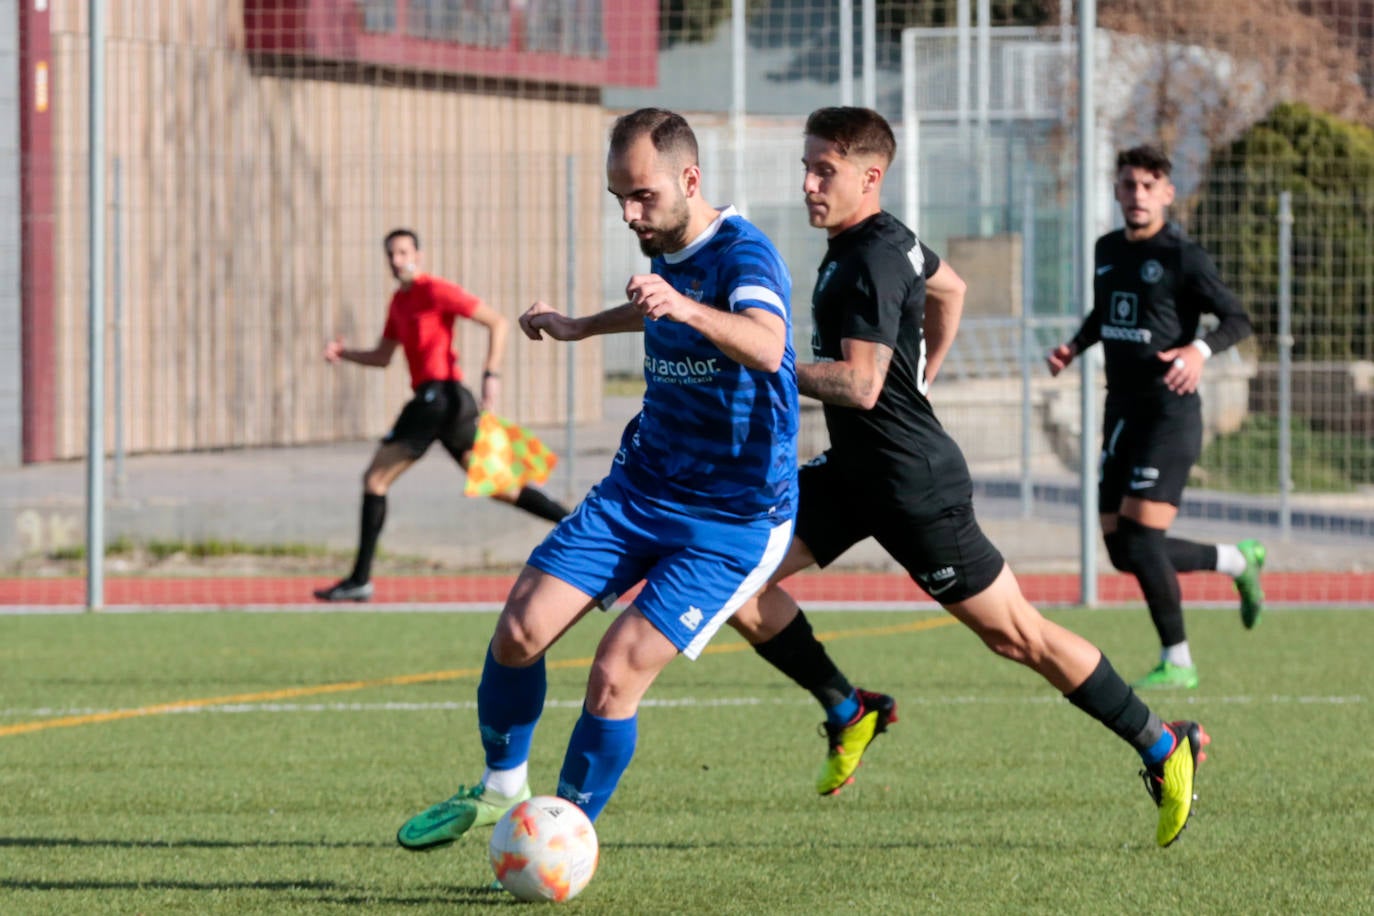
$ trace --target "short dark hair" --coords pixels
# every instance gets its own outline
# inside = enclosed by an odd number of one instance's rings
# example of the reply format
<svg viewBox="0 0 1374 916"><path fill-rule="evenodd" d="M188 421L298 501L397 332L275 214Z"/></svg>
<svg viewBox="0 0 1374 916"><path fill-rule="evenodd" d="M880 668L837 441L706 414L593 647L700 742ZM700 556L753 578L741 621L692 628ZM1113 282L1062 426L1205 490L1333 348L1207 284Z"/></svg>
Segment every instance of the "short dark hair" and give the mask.
<svg viewBox="0 0 1374 916"><path fill-rule="evenodd" d="M383 240L384 250L390 254L390 245L393 240L402 237L406 237L410 238L417 252L421 247L419 237L415 231L405 228L397 228L388 233Z"/></svg>
<svg viewBox="0 0 1374 916"><path fill-rule="evenodd" d="M887 164L891 164L896 152L896 140L890 125L880 114L868 108L845 106L819 108L811 113L806 122L804 133L836 144L842 156L860 155L877 156Z"/></svg>
<svg viewBox="0 0 1374 916"><path fill-rule="evenodd" d="M1117 172L1126 167L1140 168L1158 176L1171 176L1172 162L1164 151L1158 147L1146 144L1133 147L1119 152L1117 156L1116 165Z"/></svg>
<svg viewBox="0 0 1374 916"><path fill-rule="evenodd" d="M683 160L685 164L697 165L699 154L697 140L691 127L681 115L665 109L655 108L642 108L616 119L610 134L610 148L612 153L622 152L641 136L648 135L656 151Z"/></svg>

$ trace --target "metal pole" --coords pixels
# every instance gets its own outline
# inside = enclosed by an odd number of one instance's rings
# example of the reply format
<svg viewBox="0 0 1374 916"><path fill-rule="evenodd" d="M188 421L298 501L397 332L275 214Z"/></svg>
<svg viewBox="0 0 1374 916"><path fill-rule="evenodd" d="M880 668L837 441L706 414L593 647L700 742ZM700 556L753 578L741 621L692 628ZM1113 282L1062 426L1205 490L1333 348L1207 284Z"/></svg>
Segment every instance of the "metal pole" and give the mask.
<svg viewBox="0 0 1374 916"><path fill-rule="evenodd" d="M1292 447L1291 439L1292 377L1292 353L1294 342L1292 331L1292 283L1291 268L1293 216L1291 205L1291 191L1282 191L1279 198L1279 256L1278 307L1279 313L1278 340L1279 348L1278 397L1278 419L1279 423L1278 446L1279 521L1282 540L1288 541L1291 535Z"/></svg>
<svg viewBox="0 0 1374 916"><path fill-rule="evenodd" d="M114 429L113 468L114 495L118 500L124 497L126 482L125 457L124 402L123 291L122 162L120 156L114 156L111 163L112 175L112 238L111 242L112 262L112 342L114 399L112 420Z"/></svg>
<svg viewBox="0 0 1374 916"><path fill-rule="evenodd" d="M732 184L733 204L742 215L748 216L745 173L745 164L746 60L747 42L746 19L746 0L732 0L731 38L732 60L732 100L730 117L734 174Z"/></svg>
<svg viewBox="0 0 1374 916"><path fill-rule="evenodd" d="M576 172L576 156L569 154L565 160L566 225L567 251L565 301L568 317L576 317L577 281ZM567 487L566 494L570 504L579 499L576 476L576 418L577 384L575 354L576 346L565 347L567 353L566 372L566 399L565 463Z"/></svg>
<svg viewBox="0 0 1374 916"><path fill-rule="evenodd" d="M981 237L993 235L991 173L990 129L991 53L991 0L978 0L976 34L977 82L977 127L976 134L978 174L978 230Z"/></svg>
<svg viewBox="0 0 1374 916"><path fill-rule="evenodd" d="M1021 273L1021 334L1020 361L1022 377L1022 414L1020 504L1022 518L1030 518L1033 513L1032 444L1032 378L1033 344L1032 321L1034 294L1034 193L1032 172L1029 163L1025 169L1022 214L1021 249L1022 268Z"/></svg>
<svg viewBox="0 0 1374 916"><path fill-rule="evenodd" d="M956 110L958 138L960 154L966 157L968 153L969 135L971 22L970 0L958 0L956 11L956 51L957 83Z"/></svg>
<svg viewBox="0 0 1374 916"><path fill-rule="evenodd" d="M876 0L862 0L862 67L863 105L871 109L876 109Z"/></svg>
<svg viewBox="0 0 1374 916"><path fill-rule="evenodd" d="M104 434L105 234L105 151L104 134L105 0L88 0L89 39L88 44L88 399L87 425L88 443L87 468L87 610L100 611L104 603Z"/></svg>
<svg viewBox="0 0 1374 916"><path fill-rule="evenodd" d="M838 33L840 104L844 106L852 106L854 102L854 85L853 76L854 70L853 47L854 43L853 24L853 0L840 0L838 5L839 25Z"/></svg>
<svg viewBox="0 0 1374 916"><path fill-rule="evenodd" d="M1080 307L1082 314L1088 315L1093 308L1095 227L1094 204L1097 179L1095 149L1096 136L1093 67L1095 50L1096 0L1085 0L1080 4L1078 29L1079 47L1078 63L1079 161L1078 224L1077 253ZM1094 452L1097 434L1094 374L1094 360L1085 357L1080 360L1080 481L1080 560L1081 570L1080 603L1085 606L1095 606L1098 600L1097 573L1098 504L1096 486L1096 456Z"/></svg>
<svg viewBox="0 0 1374 916"><path fill-rule="evenodd" d="M907 28L901 32L903 143L905 147L903 179L905 223L919 234L920 216L919 169L919 116L916 101L916 70L915 57L916 35L914 28Z"/></svg>

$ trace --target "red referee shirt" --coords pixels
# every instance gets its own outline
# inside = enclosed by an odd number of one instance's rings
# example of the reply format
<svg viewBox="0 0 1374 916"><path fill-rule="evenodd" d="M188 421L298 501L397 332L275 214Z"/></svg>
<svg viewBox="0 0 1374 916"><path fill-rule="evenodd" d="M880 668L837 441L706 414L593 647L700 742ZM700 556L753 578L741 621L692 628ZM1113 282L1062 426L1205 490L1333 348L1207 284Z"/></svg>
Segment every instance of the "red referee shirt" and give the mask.
<svg viewBox="0 0 1374 916"><path fill-rule="evenodd" d="M463 380L453 345L453 328L456 317L470 318L481 301L457 284L428 274L420 274L405 288L398 289L392 297L383 336L398 343L403 347L409 367L413 389L428 381Z"/></svg>

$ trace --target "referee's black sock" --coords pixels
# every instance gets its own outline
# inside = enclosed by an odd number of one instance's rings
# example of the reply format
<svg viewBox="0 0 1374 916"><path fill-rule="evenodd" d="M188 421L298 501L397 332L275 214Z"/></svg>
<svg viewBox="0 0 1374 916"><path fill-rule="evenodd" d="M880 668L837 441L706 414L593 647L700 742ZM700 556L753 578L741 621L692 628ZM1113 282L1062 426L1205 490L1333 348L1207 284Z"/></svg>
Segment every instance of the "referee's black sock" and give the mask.
<svg viewBox="0 0 1374 916"><path fill-rule="evenodd" d="M753 647L760 656L813 695L827 711L841 704L854 695L854 688L829 657L824 647L815 637L811 625L799 608L795 618L772 638Z"/></svg>
<svg viewBox="0 0 1374 916"><path fill-rule="evenodd" d="M1177 538L1167 537L1165 543L1168 557L1177 572L1214 571L1218 566L1217 545L1199 543Z"/></svg>
<svg viewBox="0 0 1374 916"><path fill-rule="evenodd" d="M1165 732L1165 726L1159 718L1135 693L1115 670L1104 654L1096 667L1084 682L1065 696L1068 701L1103 724L1144 755L1155 749Z"/></svg>
<svg viewBox="0 0 1374 916"><path fill-rule="evenodd" d="M365 492L362 501L360 524L359 544L354 569L347 579L353 584L362 584L370 581L370 574L378 539L384 524L387 504L386 496Z"/></svg>
<svg viewBox="0 0 1374 916"><path fill-rule="evenodd" d="M1122 554L1125 566L1138 580L1163 647L1175 646L1186 641L1180 588L1176 569L1170 560L1164 530L1144 526L1133 519L1122 516L1118 521L1116 549Z"/></svg>
<svg viewBox="0 0 1374 916"><path fill-rule="evenodd" d="M557 523L569 514L569 510L540 490L531 486L525 486L520 491L514 504L516 507L542 518Z"/></svg>

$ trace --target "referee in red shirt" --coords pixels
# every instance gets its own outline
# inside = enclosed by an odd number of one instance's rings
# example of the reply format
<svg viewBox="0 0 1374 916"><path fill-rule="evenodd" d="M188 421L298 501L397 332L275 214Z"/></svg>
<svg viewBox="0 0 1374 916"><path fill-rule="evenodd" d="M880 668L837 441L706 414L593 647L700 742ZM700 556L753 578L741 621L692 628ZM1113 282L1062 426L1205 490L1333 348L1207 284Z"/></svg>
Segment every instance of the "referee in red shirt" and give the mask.
<svg viewBox="0 0 1374 916"><path fill-rule="evenodd" d="M404 350L415 396L402 410L392 430L383 438L365 474L358 549L352 573L333 585L313 592L322 601L367 601L373 594L370 574L377 541L385 521L387 489L437 440L466 472L474 442L480 410L495 410L500 390L500 368L508 327L507 319L459 285L420 271L421 253L418 235L410 229L395 229L383 240L392 273L400 284L391 301L383 333L375 347L367 350L346 349L341 338L328 343L323 354L329 363L344 361L382 368L389 365L398 347ZM462 383L463 377L453 345L453 324L458 317L474 320L488 328L489 341L482 379L480 408L472 393ZM526 486L516 492L498 494L493 497L555 523L569 511L537 488Z"/></svg>

